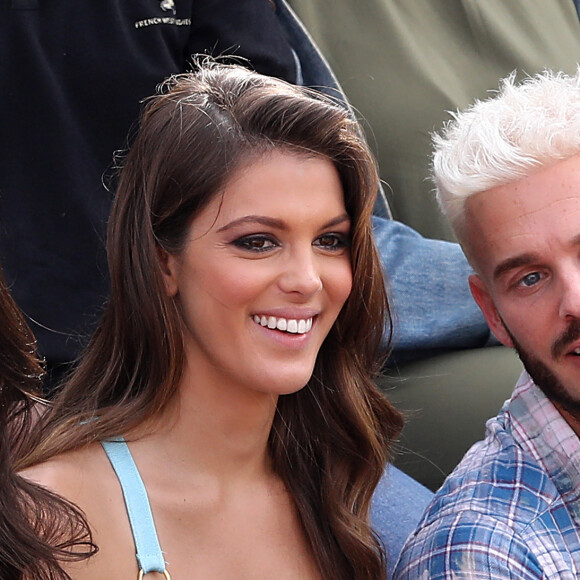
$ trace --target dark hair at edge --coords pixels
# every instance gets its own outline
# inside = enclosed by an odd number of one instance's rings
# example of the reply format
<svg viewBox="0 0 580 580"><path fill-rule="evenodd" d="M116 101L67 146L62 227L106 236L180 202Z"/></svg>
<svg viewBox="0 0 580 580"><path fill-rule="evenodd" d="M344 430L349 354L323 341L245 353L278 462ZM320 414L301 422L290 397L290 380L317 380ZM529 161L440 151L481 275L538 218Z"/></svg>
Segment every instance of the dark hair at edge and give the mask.
<svg viewBox="0 0 580 580"><path fill-rule="evenodd" d="M91 540L88 526L81 512L71 504L40 486L34 484L16 474L15 469L19 447L29 435L37 411L35 407L40 400L42 368L36 356L34 337L9 293L0 268L0 318L2 326L0 333L0 578L7 579L58 580L71 578L61 569L60 562L86 558L96 552Z"/></svg>
<svg viewBox="0 0 580 580"><path fill-rule="evenodd" d="M166 296L158 252L180 253L191 220L218 194L237 171L275 150L285 150L293 154L325 157L332 161L342 180L346 207L353 224L351 252L354 285L350 296L321 348L311 381L300 392L280 398L269 442L274 467L291 492L323 577L328 580L376 579L386 574L384 550L368 524L372 495L387 462L389 445L402 429L402 417L377 390L372 378L380 368L379 353L385 318L390 318L381 267L372 237L371 216L378 185L376 165L357 124L347 110L322 95L239 67L203 62L195 73L177 76L164 83L143 109L140 129L122 169L108 230L108 253L112 292L104 316L81 362L57 399L44 442L29 457L29 463L40 462L58 453L125 432L162 411L174 397L185 361L179 315L175 302Z"/></svg>

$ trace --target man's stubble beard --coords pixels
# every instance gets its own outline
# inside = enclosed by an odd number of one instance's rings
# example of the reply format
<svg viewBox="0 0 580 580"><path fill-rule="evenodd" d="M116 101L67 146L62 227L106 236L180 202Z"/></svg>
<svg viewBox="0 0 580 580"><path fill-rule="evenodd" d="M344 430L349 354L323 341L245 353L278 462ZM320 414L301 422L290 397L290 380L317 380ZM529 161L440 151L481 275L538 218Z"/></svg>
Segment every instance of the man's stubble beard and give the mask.
<svg viewBox="0 0 580 580"><path fill-rule="evenodd" d="M515 349L524 367L536 385L540 388L547 398L557 406L565 410L576 420L580 422L580 400L573 397L567 390L549 366L525 350L513 335L508 327L502 320L505 329L512 341ZM580 319L574 319L566 330L553 344L551 350L552 359L557 365L557 359L565 354L567 346L580 338Z"/></svg>

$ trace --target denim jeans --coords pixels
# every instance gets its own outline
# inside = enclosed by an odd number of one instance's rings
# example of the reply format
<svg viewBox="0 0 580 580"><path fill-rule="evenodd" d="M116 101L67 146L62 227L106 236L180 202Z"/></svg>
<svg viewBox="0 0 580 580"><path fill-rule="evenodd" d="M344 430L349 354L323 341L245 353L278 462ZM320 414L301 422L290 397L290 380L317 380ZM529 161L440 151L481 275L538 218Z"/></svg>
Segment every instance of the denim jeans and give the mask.
<svg viewBox="0 0 580 580"><path fill-rule="evenodd" d="M442 350L479 347L495 343L484 318L471 295L467 280L472 271L459 244L426 238L400 222L375 216L373 220L375 239L386 275L393 313L394 353L395 358L420 358Z"/></svg>
<svg viewBox="0 0 580 580"><path fill-rule="evenodd" d="M409 535L414 531L423 513L433 496L432 492L393 466L389 465L375 491L373 498L371 510L371 522L375 531L386 548L387 554L388 578L391 578L393 570L404 543Z"/></svg>

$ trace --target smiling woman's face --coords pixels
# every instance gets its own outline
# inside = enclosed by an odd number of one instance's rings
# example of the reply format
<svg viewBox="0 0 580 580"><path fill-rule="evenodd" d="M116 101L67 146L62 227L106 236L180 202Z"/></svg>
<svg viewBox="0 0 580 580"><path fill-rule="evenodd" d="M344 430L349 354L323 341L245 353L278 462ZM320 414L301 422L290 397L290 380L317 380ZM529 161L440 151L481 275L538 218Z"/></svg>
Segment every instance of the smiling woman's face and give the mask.
<svg viewBox="0 0 580 580"><path fill-rule="evenodd" d="M166 257L165 276L167 292L179 303L184 323L184 338L188 367L195 370L196 381L204 380L211 384L225 383L256 391L279 394L292 393L302 388L311 377L318 352L351 290L352 276L349 246L351 222L345 208L342 186L336 168L326 158L276 151L251 163L236 174L226 186L223 197L218 195L192 222L182 251L178 255Z"/></svg>

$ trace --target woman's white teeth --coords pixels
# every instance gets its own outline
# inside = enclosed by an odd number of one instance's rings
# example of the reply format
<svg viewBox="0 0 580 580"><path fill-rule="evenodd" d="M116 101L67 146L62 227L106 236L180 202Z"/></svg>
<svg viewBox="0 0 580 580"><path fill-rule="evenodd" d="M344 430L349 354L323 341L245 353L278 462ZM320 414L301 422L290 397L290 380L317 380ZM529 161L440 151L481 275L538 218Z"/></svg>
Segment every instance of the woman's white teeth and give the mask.
<svg viewBox="0 0 580 580"><path fill-rule="evenodd" d="M305 334L311 330L313 321L312 318L304 319L288 319L262 315L263 316L253 315L253 321L262 326L286 332L296 334Z"/></svg>

